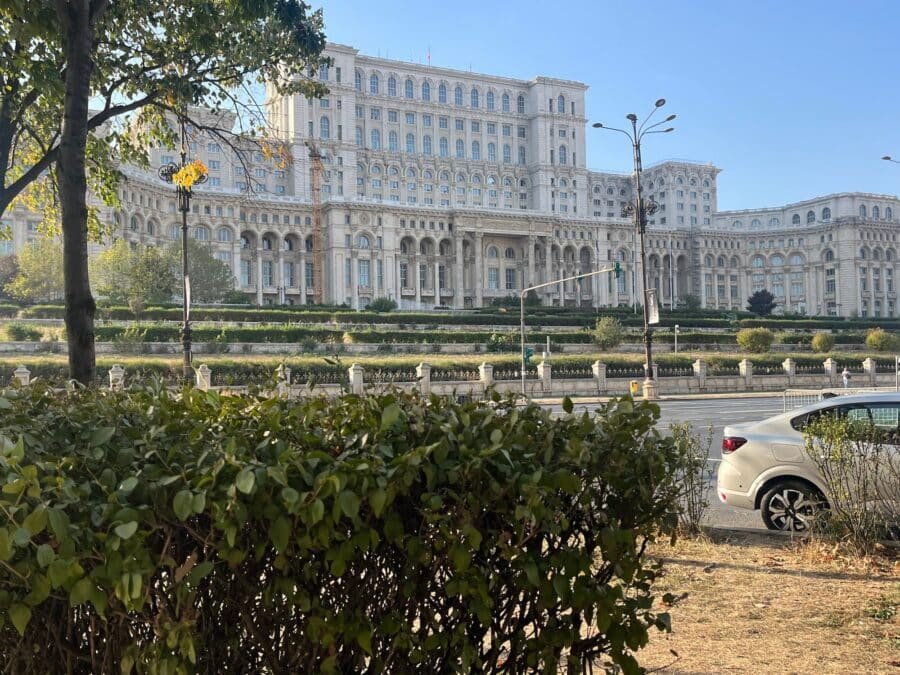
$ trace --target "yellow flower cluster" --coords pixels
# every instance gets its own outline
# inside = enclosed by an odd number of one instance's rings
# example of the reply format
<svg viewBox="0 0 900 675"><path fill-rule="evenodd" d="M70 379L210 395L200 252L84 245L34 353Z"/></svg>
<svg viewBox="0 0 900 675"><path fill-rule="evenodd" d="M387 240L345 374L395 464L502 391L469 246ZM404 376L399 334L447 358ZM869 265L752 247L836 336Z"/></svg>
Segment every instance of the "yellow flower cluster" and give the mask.
<svg viewBox="0 0 900 675"><path fill-rule="evenodd" d="M190 190L194 184L207 174L208 170L205 164L199 160L194 160L183 167L172 176L172 182L179 188Z"/></svg>

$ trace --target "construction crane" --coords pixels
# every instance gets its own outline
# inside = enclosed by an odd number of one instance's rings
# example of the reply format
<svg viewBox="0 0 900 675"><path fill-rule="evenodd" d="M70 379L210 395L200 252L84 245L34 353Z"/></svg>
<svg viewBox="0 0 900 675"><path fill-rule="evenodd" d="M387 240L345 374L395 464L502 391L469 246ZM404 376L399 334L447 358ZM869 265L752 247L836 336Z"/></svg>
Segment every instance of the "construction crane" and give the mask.
<svg viewBox="0 0 900 675"><path fill-rule="evenodd" d="M325 265L321 211L321 197L322 157L313 139L307 139L305 143L308 149L311 163L310 169L311 187L312 216L313 264L313 304L321 305L323 301L323 274Z"/></svg>

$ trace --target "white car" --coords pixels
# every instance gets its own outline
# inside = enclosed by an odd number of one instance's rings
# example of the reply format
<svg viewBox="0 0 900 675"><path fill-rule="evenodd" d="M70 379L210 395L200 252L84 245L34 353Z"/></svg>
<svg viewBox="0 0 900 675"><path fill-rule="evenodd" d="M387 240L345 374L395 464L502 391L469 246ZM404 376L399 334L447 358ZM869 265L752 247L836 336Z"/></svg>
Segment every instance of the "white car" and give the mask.
<svg viewBox="0 0 900 675"><path fill-rule="evenodd" d="M723 431L722 456L717 478L717 493L722 503L739 508L760 510L764 524L768 529L802 531L809 527L811 517L817 509L828 504L829 496L823 477L806 451L802 428L815 417L824 414L833 414L855 421L866 422L900 440L900 392L837 396L757 422L726 426Z"/></svg>

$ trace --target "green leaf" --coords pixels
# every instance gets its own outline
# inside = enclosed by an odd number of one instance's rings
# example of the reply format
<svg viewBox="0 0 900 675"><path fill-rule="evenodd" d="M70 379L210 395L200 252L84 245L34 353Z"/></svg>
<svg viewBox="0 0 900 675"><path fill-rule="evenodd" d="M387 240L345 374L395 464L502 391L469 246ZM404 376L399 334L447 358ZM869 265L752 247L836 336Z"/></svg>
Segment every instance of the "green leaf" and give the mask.
<svg viewBox="0 0 900 675"><path fill-rule="evenodd" d="M5 528L0 528L0 561L6 561L10 559L12 555L12 543L10 538L9 531Z"/></svg>
<svg viewBox="0 0 900 675"><path fill-rule="evenodd" d="M539 586L539 580L537 567L535 562L529 559L524 562L523 567L529 582L536 587Z"/></svg>
<svg viewBox="0 0 900 675"><path fill-rule="evenodd" d="M214 566L212 562L208 561L204 561L204 562L197 564L185 578L185 579L190 585L195 586L212 571Z"/></svg>
<svg viewBox="0 0 900 675"><path fill-rule="evenodd" d="M20 635L24 635L24 632L31 618L31 611L29 607L20 603L14 603L8 610L10 618L14 626Z"/></svg>
<svg viewBox="0 0 900 675"><path fill-rule="evenodd" d="M562 399L562 408L566 414L571 414L573 410L573 403L570 397L567 396Z"/></svg>
<svg viewBox="0 0 900 675"><path fill-rule="evenodd" d="M248 495L253 489L255 482L255 475L252 469L248 467L244 467L238 474L235 480L235 487L241 492Z"/></svg>
<svg viewBox="0 0 900 675"><path fill-rule="evenodd" d="M23 600L27 604L33 607L38 605L49 597L51 590L51 583L47 576L40 574L33 574L30 579L31 586L30 591Z"/></svg>
<svg viewBox="0 0 900 675"><path fill-rule="evenodd" d="M127 540L134 535L138 528L138 524L135 520L130 522L118 525L114 529L115 534L123 540Z"/></svg>
<svg viewBox="0 0 900 675"><path fill-rule="evenodd" d="M285 502L288 506L295 504L299 500L300 496L297 490L293 488L289 487L284 487L281 491L281 497Z"/></svg>
<svg viewBox="0 0 900 675"><path fill-rule="evenodd" d="M205 492L199 492L193 496L191 506L192 511L196 514L200 514L204 512L206 504L206 499Z"/></svg>
<svg viewBox="0 0 900 675"><path fill-rule="evenodd" d="M386 491L382 488L377 488L369 495L369 500L373 513L376 517L380 517L386 502Z"/></svg>
<svg viewBox="0 0 900 675"><path fill-rule="evenodd" d="M400 406L395 403L392 403L386 406L382 412L381 423L381 430L384 431L388 429L399 419L401 412Z"/></svg>
<svg viewBox="0 0 900 675"><path fill-rule="evenodd" d="M51 529L56 537L62 542L68 539L70 526L70 521L68 515L63 511L59 509L48 509L48 516Z"/></svg>
<svg viewBox="0 0 900 675"><path fill-rule="evenodd" d="M361 648L368 654L372 654L371 639L372 637L370 629L361 629L356 635L356 639Z"/></svg>
<svg viewBox="0 0 900 675"><path fill-rule="evenodd" d="M74 584L69 594L69 602L72 607L83 604L90 599L94 589L94 586L88 577L83 577Z"/></svg>
<svg viewBox="0 0 900 675"><path fill-rule="evenodd" d="M127 478L120 484L119 489L124 492L128 493L132 492L138 483L138 479L132 475L131 477Z"/></svg>
<svg viewBox="0 0 900 675"><path fill-rule="evenodd" d="M324 515L325 508L324 503L321 499L316 499L309 505L309 511L310 525L313 525L321 521Z"/></svg>
<svg viewBox="0 0 900 675"><path fill-rule="evenodd" d="M36 557L38 563L41 568L45 568L55 559L56 555L51 546L47 544L42 544L37 548Z"/></svg>
<svg viewBox="0 0 900 675"><path fill-rule="evenodd" d="M285 516L279 516L271 525L269 531L269 536L279 554L283 552L287 549L288 542L292 529L291 521Z"/></svg>
<svg viewBox="0 0 900 675"><path fill-rule="evenodd" d="M95 429L91 436L91 446L96 447L107 443L115 433L116 429L113 427L100 427Z"/></svg>
<svg viewBox="0 0 900 675"><path fill-rule="evenodd" d="M43 506L38 506L35 510L30 513L24 520L22 524L25 529L27 529L31 536L35 536L44 530L48 522L48 517L46 508Z"/></svg>
<svg viewBox="0 0 900 675"><path fill-rule="evenodd" d="M360 505L360 499L357 494L348 490L340 492L339 501L342 512L347 516L354 519L358 513Z"/></svg>
<svg viewBox="0 0 900 675"><path fill-rule="evenodd" d="M189 490L180 490L175 496L173 500L173 509L176 516L182 521L186 520L191 514L193 506L193 493Z"/></svg>

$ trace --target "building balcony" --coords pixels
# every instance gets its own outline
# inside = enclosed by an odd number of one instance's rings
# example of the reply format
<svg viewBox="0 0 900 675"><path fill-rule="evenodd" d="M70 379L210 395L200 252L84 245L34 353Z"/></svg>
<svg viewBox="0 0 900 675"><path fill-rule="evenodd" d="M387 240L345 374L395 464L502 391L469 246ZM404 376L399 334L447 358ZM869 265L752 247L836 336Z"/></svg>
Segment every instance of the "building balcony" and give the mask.
<svg viewBox="0 0 900 675"><path fill-rule="evenodd" d="M443 297L452 297L454 294L454 289L452 288L444 287L440 289L440 296Z"/></svg>
<svg viewBox="0 0 900 675"><path fill-rule="evenodd" d="M425 287L421 288L420 293L423 296L433 296L435 295L435 291L433 287Z"/></svg>
<svg viewBox="0 0 900 675"><path fill-rule="evenodd" d="M408 296L415 297L416 293L416 292L414 288L407 287L403 287L402 289L401 287L401 296L406 297Z"/></svg>
<svg viewBox="0 0 900 675"><path fill-rule="evenodd" d="M367 285L358 285L357 290L358 294L368 295L372 293L373 290L371 286Z"/></svg>

